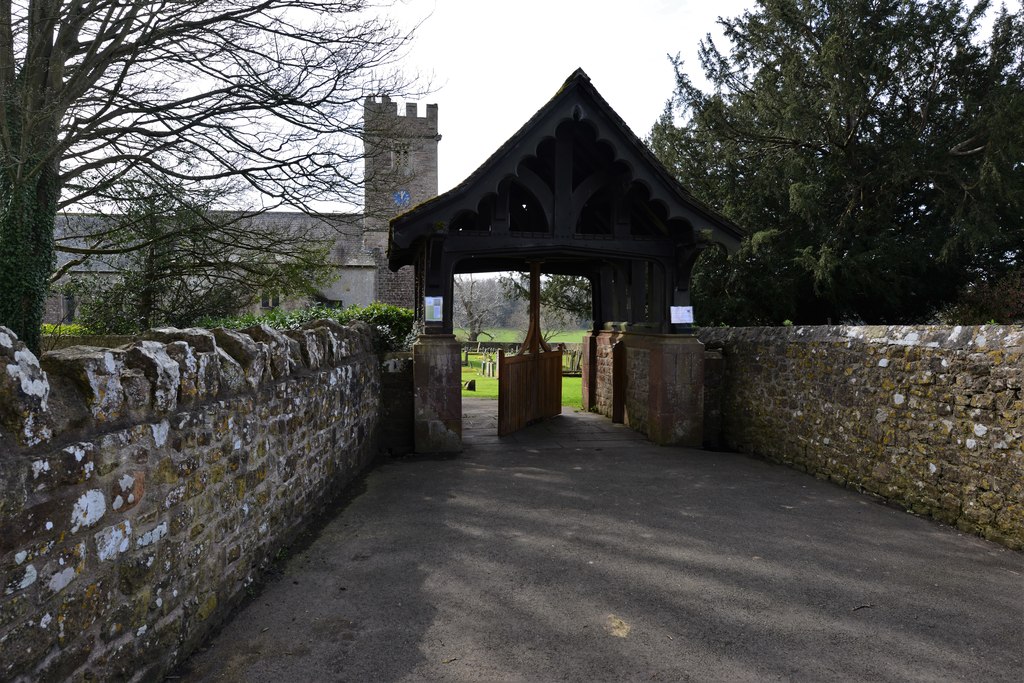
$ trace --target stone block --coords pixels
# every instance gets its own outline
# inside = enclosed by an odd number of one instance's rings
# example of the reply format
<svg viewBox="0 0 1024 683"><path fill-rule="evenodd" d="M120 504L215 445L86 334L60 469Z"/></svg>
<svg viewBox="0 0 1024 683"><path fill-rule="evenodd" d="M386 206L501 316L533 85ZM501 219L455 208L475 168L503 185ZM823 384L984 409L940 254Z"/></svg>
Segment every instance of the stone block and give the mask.
<svg viewBox="0 0 1024 683"><path fill-rule="evenodd" d="M36 357L8 328L0 326L0 439L5 431L18 446L33 446L49 441L53 433L48 403L50 388L49 382Z"/></svg>
<svg viewBox="0 0 1024 683"><path fill-rule="evenodd" d="M251 390L258 390L262 384L269 384L272 379L272 371L270 367L270 350L267 344L255 341L249 336L240 332L223 328L215 328L213 332L220 349L235 360L242 369L246 383Z"/></svg>
<svg viewBox="0 0 1024 683"><path fill-rule="evenodd" d="M218 348L216 354L218 373L218 396L228 396L242 392L249 386L243 366L230 355L222 349Z"/></svg>
<svg viewBox="0 0 1024 683"><path fill-rule="evenodd" d="M415 447L417 453L457 452L462 450L461 393L461 375L460 346L453 335L421 335L413 347L414 423Z"/></svg>
<svg viewBox="0 0 1024 683"><path fill-rule="evenodd" d="M325 342L314 329L301 329L297 330L288 330L284 334L297 343L303 366L311 370L319 370L324 364Z"/></svg>
<svg viewBox="0 0 1024 683"><path fill-rule="evenodd" d="M94 442L77 442L54 452L40 456L31 462L31 472L27 483L33 492L53 491L63 487L84 483L96 475L98 448Z"/></svg>
<svg viewBox="0 0 1024 683"><path fill-rule="evenodd" d="M214 334L209 330L201 328L187 328L183 329L168 327L148 330L139 335L140 339L157 341L166 344L178 341L185 342L197 352L205 352L210 353L215 351L217 346Z"/></svg>
<svg viewBox="0 0 1024 683"><path fill-rule="evenodd" d="M131 369L125 369L120 372L120 382L124 397L124 416L137 420L143 419L153 409L153 385L141 370Z"/></svg>
<svg viewBox="0 0 1024 683"><path fill-rule="evenodd" d="M161 342L143 340L135 342L125 348L125 363L128 368L142 371L151 386L153 409L159 413L169 413L177 409L179 391L181 384L181 370L178 362L168 354L166 346Z"/></svg>
<svg viewBox="0 0 1024 683"><path fill-rule="evenodd" d="M182 405L190 405L199 399L199 360L193 348L185 341L174 341L167 344L165 348L167 355L177 363L179 372L179 386L178 403Z"/></svg>
<svg viewBox="0 0 1024 683"><path fill-rule="evenodd" d="M281 379L291 374L294 370L302 368L304 364L299 342L283 333L264 324L260 324L241 330L246 334L250 336L253 340L267 344L270 350L270 365L274 379Z"/></svg>
<svg viewBox="0 0 1024 683"><path fill-rule="evenodd" d="M320 339L326 364L334 365L339 363L350 354L347 341L350 329L336 321L328 319L306 322L300 329L314 331Z"/></svg>
<svg viewBox="0 0 1024 683"><path fill-rule="evenodd" d="M83 401L93 421L97 424L112 423L126 415L125 395L121 380L125 368L123 351L94 347L78 346L45 353L42 359L42 368L52 377L57 374L70 381Z"/></svg>

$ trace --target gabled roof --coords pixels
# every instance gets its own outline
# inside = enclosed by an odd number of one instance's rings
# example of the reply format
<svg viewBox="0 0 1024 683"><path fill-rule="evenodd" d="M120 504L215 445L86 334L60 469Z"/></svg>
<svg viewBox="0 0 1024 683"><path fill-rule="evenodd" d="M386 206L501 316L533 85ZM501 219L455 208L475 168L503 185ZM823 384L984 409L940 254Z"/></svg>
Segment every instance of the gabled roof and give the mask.
<svg viewBox="0 0 1024 683"><path fill-rule="evenodd" d="M577 69L550 100L476 170L456 187L392 219L390 223L389 262L393 270L413 262L420 241L428 236L446 231L452 220L461 213L475 211L486 195L498 193L501 183L518 175L523 162L537 155L541 144L556 137L556 130L565 122L587 122L596 133L596 144L611 148L616 162L627 166L632 181L644 187L649 194L649 201L660 205L669 219L682 219L696 232L707 230L711 233L711 240L723 244L731 251L738 247L744 233L738 226L693 196L672 176L596 90L583 70Z"/></svg>

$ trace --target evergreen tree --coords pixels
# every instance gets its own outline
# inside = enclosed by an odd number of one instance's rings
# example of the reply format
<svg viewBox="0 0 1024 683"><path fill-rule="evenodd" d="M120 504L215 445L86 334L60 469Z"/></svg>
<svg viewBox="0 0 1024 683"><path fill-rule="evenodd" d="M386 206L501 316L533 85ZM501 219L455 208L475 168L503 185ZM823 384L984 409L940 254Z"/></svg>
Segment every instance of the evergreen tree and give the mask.
<svg viewBox="0 0 1024 683"><path fill-rule="evenodd" d="M1024 264L1024 18L1000 9L987 42L980 37L981 22L990 2L895 0L760 0L755 8L734 19L720 20L732 48L722 53L709 37L700 44L700 63L714 90L706 94L693 84L676 57L677 90L664 115L654 127L650 142L656 153L695 194L753 232L737 255L704 254L693 277L694 300L704 321L737 324L821 323L826 321L925 322L967 292L1007 278Z"/></svg>

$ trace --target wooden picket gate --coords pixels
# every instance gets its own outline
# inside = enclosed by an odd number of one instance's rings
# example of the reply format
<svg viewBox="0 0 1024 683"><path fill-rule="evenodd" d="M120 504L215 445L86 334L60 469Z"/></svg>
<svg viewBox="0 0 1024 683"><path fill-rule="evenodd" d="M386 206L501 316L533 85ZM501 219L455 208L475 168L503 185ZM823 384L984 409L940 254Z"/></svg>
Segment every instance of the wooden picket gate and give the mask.
<svg viewBox="0 0 1024 683"><path fill-rule="evenodd" d="M562 349L506 356L503 351L499 351L498 435L507 435L533 422L561 414L562 399Z"/></svg>

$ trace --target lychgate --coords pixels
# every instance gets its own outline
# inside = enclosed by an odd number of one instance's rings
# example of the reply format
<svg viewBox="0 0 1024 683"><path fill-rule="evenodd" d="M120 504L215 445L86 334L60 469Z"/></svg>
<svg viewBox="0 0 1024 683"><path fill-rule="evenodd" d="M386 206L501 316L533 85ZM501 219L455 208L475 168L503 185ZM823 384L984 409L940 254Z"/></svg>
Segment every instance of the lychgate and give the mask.
<svg viewBox="0 0 1024 683"><path fill-rule="evenodd" d="M453 276L462 273L541 269L546 273L585 276L593 283L593 329L585 338L583 393L584 406L625 422L662 444L701 445L703 348L691 333L689 282L694 262L703 249L715 244L736 250L744 233L734 224L690 195L665 169L603 99L582 70L575 71L555 96L468 178L453 189L394 218L389 231L389 265L393 271L410 264L415 268L417 314L425 327L414 348L416 450L422 452L458 451L461 447L460 348L452 333ZM530 382L521 385L513 401L529 401L539 394Z"/></svg>

